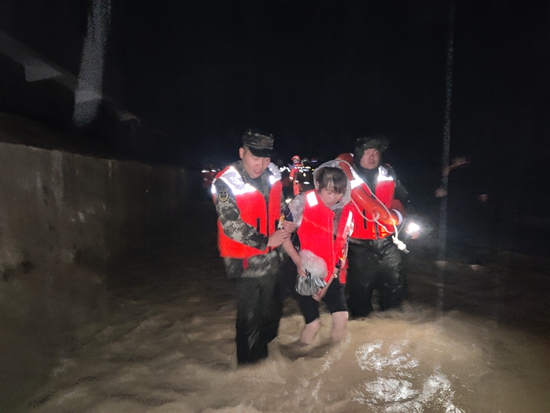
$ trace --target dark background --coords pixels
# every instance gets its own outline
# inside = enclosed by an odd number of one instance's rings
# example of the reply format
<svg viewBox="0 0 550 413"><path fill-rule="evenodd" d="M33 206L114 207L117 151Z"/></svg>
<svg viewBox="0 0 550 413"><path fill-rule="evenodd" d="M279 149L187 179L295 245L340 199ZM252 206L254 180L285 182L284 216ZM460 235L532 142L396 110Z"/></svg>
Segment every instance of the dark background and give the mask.
<svg viewBox="0 0 550 413"><path fill-rule="evenodd" d="M125 94L129 106L145 117L152 119L172 137L169 147L158 147L158 155L176 162L212 157L232 157L239 143L238 136L246 126L255 126L274 133L279 155L286 160L295 153L326 158L351 149L357 136L372 133L384 133L392 139L389 155L439 167L442 147L446 91L446 63L452 3L448 1L335 2L329 1L265 2L208 1L204 2L163 1L157 2L113 1L112 40L122 50ZM482 1L455 1L452 75L451 153L466 154L505 164L521 156L548 158L550 150L546 137L549 132L550 6L549 2Z"/></svg>
<svg viewBox="0 0 550 413"><path fill-rule="evenodd" d="M131 109L154 122L170 136L149 155L173 163L193 166L210 162L222 164L236 159L240 133L245 127L254 126L275 134L278 157L289 163L292 154L327 159L352 149L356 137L374 133L383 133L392 141L386 157L408 181L430 181L430 190L439 182L446 119L445 104L447 93L451 92L450 133L451 156L466 155L503 192L509 184L520 190L528 179L539 187L548 183L544 167L550 156L548 137L550 130L550 3L530 1L348 1L244 2L226 1L141 3L127 0L113 2L112 46L121 50L125 97ZM446 75L452 74L452 89L447 84ZM452 31L454 41L452 50L448 39ZM452 66L445 65L452 54Z"/></svg>
<svg viewBox="0 0 550 413"><path fill-rule="evenodd" d="M419 153L432 149L436 153L442 130L445 92L445 68L447 25L447 9L445 1L419 7L409 3L317 2L205 2L200 5L166 1L162 6L129 10L121 4L119 12L124 26L121 36L128 36L123 43L137 46L125 48L128 93L138 112L142 108L176 137L174 144L184 161L198 157L221 156L237 151L238 136L245 126L255 126L274 133L280 155L288 160L295 152L305 156L330 157L350 148L355 138L368 132L382 132L395 136L395 147L420 148ZM117 29L118 22L115 8L112 28ZM137 27L142 34L135 37Z"/></svg>
<svg viewBox="0 0 550 413"><path fill-rule="evenodd" d="M51 80L26 83L21 66L0 55L0 109L76 134L65 146L78 151L112 157L168 164L196 170L209 163L220 166L236 159L242 130L252 126L274 134L277 157L288 163L293 154L325 160L352 149L355 139L365 134L385 134L392 142L385 156L412 192L430 196L439 184L444 141L450 137L450 157L466 155L493 191L517 200L529 196L528 205L541 207L541 193L550 183L545 167L550 157L550 1L488 0L365 1L150 1L112 0L104 70L104 105L94 123L83 128L71 127L74 93ZM82 46L93 1L58 0L5 0L0 3L0 29L78 77ZM119 121L112 116L122 108L135 116L135 121ZM446 100L450 95L451 110L446 113ZM450 123L450 134L443 133Z"/></svg>

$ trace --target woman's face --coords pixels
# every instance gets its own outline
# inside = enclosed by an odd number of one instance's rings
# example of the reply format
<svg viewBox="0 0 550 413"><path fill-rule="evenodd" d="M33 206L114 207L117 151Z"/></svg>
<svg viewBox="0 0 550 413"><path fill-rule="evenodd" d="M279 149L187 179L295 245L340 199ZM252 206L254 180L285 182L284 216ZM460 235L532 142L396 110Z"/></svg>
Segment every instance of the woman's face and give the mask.
<svg viewBox="0 0 550 413"><path fill-rule="evenodd" d="M343 194L342 193L338 193L331 189L326 188L322 188L322 189L318 191L319 197L327 207L331 207L341 200L343 196Z"/></svg>

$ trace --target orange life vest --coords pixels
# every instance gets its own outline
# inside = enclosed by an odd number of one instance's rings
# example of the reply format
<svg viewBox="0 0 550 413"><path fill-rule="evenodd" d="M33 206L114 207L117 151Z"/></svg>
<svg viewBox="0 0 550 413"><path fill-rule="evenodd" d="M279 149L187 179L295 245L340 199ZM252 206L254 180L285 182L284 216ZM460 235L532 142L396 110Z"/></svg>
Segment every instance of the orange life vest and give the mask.
<svg viewBox="0 0 550 413"><path fill-rule="evenodd" d="M339 277L340 283L345 284L346 279L347 257L347 243L353 229L353 220L352 209L354 208L351 204L347 204L342 211L336 234L334 232L334 221L335 213L323 203L314 189L304 194L305 198L304 209L302 219L297 231L298 236L300 240L300 248L304 250L310 250L316 255L324 259L327 265L328 274L324 280L328 282L335 269L336 264L340 261L340 273Z"/></svg>
<svg viewBox="0 0 550 413"><path fill-rule="evenodd" d="M376 222L371 211L361 207L353 209L355 224L353 238L360 239L375 239L384 238L394 233L395 229L393 224L398 224L401 219L394 219L394 221L382 222ZM393 199L395 188L395 182L392 176L388 173L388 169L383 166L379 166L379 172L377 181L375 187L375 195L385 207L395 213L394 205L396 207ZM362 181L360 185L368 194L372 196L372 192L366 183Z"/></svg>
<svg viewBox="0 0 550 413"><path fill-rule="evenodd" d="M241 215L241 219L246 223L254 227L260 233L268 237L276 230L276 225L281 214L282 185L280 179L272 176L268 203L261 193L256 188L249 184L244 182L242 177L235 167L229 165L217 175L216 179L222 179L231 190L234 196ZM232 239L224 233L220 220L218 218L218 245L221 257L245 259L257 255L268 253L273 248L267 248L262 250L243 244Z"/></svg>
<svg viewBox="0 0 550 413"><path fill-rule="evenodd" d="M353 202L356 207L353 211L355 224L353 235L353 239L376 239L383 238L396 232L394 226L400 224L404 215L404 209L402 205L398 200L394 199L395 185L394 179L390 174L388 168L383 165L379 166L377 182L375 188L375 197L368 186L359 175L353 166L353 156L347 152L339 155L336 159L341 161L342 168L350 180L352 190L351 195Z"/></svg>

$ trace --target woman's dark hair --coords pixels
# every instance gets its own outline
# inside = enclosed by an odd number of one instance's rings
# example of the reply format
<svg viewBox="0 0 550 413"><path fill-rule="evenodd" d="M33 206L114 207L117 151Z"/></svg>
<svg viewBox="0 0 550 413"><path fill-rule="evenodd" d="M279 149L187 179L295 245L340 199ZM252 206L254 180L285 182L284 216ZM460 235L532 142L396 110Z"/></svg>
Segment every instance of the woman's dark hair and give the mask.
<svg viewBox="0 0 550 413"><path fill-rule="evenodd" d="M344 172L340 168L332 167L322 167L315 175L315 179L318 184L317 188L320 192L320 190L326 188L335 192L341 194L345 193L347 186L348 179Z"/></svg>

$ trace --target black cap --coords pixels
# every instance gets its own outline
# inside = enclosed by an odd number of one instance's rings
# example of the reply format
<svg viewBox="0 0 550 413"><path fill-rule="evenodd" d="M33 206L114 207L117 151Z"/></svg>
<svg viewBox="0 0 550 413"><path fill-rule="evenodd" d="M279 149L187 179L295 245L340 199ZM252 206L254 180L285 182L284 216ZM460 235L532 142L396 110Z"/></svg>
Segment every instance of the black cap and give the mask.
<svg viewBox="0 0 550 413"><path fill-rule="evenodd" d="M248 129L243 135L243 146L249 149L252 154L257 157L271 157L273 151L274 137L270 134L266 134L257 130L252 129Z"/></svg>

